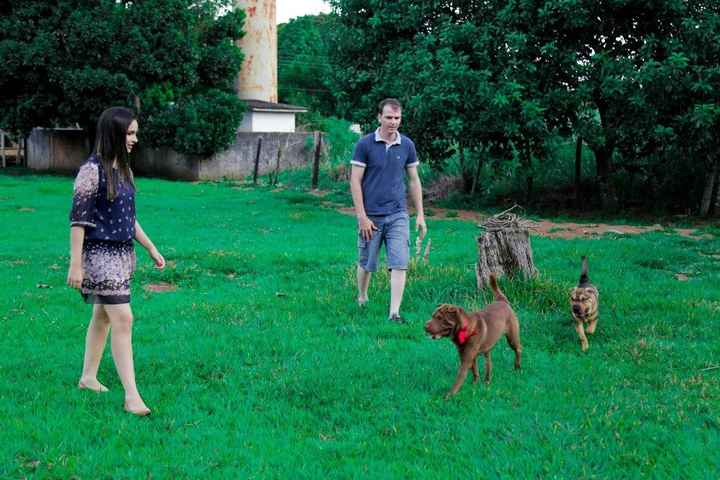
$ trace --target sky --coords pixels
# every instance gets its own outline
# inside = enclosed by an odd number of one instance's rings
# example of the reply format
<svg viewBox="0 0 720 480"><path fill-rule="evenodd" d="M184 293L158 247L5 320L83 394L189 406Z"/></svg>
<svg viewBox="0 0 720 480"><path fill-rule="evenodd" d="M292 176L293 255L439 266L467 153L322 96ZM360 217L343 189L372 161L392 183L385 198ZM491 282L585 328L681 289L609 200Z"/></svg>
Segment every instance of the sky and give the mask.
<svg viewBox="0 0 720 480"><path fill-rule="evenodd" d="M285 23L290 19L298 16L322 13L329 13L331 9L329 4L323 0L276 0L276 8L277 24Z"/></svg>

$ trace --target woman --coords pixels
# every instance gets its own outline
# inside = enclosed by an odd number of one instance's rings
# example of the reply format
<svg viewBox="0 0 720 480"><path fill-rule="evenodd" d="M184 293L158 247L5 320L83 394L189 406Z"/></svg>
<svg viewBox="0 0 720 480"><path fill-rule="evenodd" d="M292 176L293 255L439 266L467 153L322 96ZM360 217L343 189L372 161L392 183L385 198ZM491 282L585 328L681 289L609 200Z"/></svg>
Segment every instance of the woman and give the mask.
<svg viewBox="0 0 720 480"><path fill-rule="evenodd" d="M131 341L133 317L130 305L130 280L135 267L134 239L147 249L157 268L164 268L165 260L135 218L135 192L133 175L128 162L128 155L137 142L138 123L132 110L120 107L106 109L99 118L94 152L81 167L75 181L73 203L70 216L71 228L70 242L71 257L67 283L70 287L79 289L86 303L93 304L93 312L86 337L83 371L78 384L78 388L101 392L109 390L97 379L98 368L102 357L108 332L112 328L111 349L116 368L125 391L125 411L144 417L151 412L140 395L136 385Z"/></svg>

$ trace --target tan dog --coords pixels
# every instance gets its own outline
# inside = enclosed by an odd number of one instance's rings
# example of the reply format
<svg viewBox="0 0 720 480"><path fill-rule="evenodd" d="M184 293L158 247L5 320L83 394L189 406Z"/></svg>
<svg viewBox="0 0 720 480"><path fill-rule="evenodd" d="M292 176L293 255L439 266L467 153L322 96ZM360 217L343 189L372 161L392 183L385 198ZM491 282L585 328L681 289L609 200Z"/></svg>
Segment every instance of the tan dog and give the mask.
<svg viewBox="0 0 720 480"><path fill-rule="evenodd" d="M587 338L585 333L592 334L595 332L598 318L599 304L599 293L597 289L590 281L588 275L588 263L587 259L584 255L582 258L582 269L579 281L577 287L571 289L570 295L570 299L573 317L575 321L575 328L580 340L582 350L586 351L589 347ZM588 328L583 328L586 323Z"/></svg>
<svg viewBox="0 0 720 480"><path fill-rule="evenodd" d="M433 313L431 319L425 324L425 331L435 339L443 337L450 337L457 348L460 358L460 364L454 384L446 396L446 399L457 393L465 381L469 368L473 373L473 383L477 382L479 378L477 363L477 357L481 352L485 357L485 381L490 383L492 372L491 350L502 335L505 335L509 344L515 353L515 369L521 369L521 353L522 349L519 332L519 322L507 299L498 286L494 275L490 275L490 284L496 300L481 311L467 313L460 307L447 304L440 305Z"/></svg>

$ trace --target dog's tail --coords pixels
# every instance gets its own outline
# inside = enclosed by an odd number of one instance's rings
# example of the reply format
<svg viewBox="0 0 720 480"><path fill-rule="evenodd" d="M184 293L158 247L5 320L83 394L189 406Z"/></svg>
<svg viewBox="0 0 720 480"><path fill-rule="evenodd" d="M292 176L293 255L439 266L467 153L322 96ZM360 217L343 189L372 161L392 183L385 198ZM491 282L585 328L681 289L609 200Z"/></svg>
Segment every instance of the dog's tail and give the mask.
<svg viewBox="0 0 720 480"><path fill-rule="evenodd" d="M582 285L587 283L591 283L588 275L588 263L587 258L586 256L582 256L582 269L579 281L579 284Z"/></svg>
<svg viewBox="0 0 720 480"><path fill-rule="evenodd" d="M489 276L489 283L494 295L495 301L500 301L510 304L507 298L504 294L500 289L497 283L496 275L492 273Z"/></svg>

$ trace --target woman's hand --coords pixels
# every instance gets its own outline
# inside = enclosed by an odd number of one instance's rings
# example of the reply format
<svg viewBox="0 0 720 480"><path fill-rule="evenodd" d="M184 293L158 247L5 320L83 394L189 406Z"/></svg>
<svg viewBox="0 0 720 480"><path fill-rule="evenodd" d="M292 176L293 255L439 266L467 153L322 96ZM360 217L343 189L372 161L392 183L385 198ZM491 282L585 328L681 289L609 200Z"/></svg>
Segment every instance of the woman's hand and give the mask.
<svg viewBox="0 0 720 480"><path fill-rule="evenodd" d="M156 248L152 248L149 253L155 264L155 267L159 269L163 269L165 266L165 260L164 258L159 252Z"/></svg>
<svg viewBox="0 0 720 480"><path fill-rule="evenodd" d="M71 264L69 270L66 283L70 288L80 289L82 283L83 277L83 273L82 266L78 264Z"/></svg>

